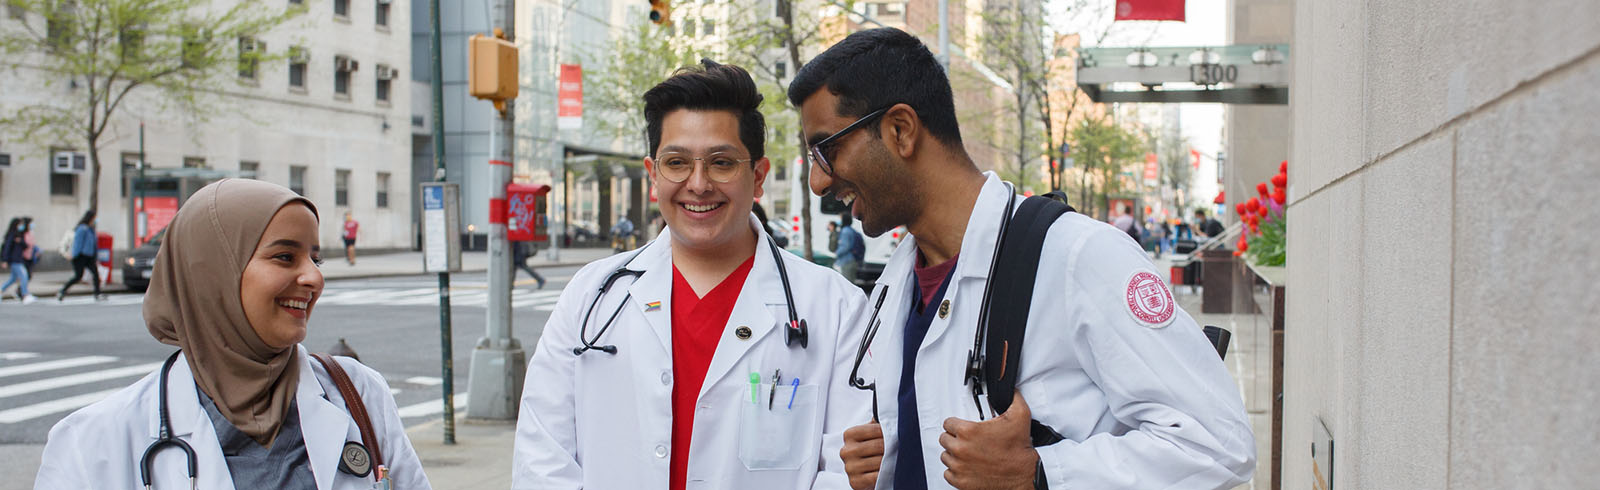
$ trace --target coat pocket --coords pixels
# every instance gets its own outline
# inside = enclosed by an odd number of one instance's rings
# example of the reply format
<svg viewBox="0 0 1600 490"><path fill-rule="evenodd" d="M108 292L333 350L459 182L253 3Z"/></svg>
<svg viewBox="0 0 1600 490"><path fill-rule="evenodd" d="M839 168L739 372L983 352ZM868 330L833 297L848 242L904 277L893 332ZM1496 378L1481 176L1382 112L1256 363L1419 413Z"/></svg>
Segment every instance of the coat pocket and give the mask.
<svg viewBox="0 0 1600 490"><path fill-rule="evenodd" d="M742 401L739 458L748 470L797 470L808 457L820 451L821 437L817 417L817 385L790 386L764 384L756 386L755 402Z"/></svg>

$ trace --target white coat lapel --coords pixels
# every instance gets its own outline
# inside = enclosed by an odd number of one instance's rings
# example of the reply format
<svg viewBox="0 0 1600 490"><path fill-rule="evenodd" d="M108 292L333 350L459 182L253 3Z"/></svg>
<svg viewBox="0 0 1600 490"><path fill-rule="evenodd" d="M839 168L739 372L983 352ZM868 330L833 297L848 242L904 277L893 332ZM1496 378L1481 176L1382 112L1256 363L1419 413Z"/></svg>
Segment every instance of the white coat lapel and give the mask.
<svg viewBox="0 0 1600 490"><path fill-rule="evenodd" d="M662 233L632 260L631 264L624 264L628 269L645 271L627 290L633 308L644 317L660 343L660 347L670 356L671 351L671 288L673 281L670 247L670 232L664 228ZM602 306L598 307L592 319L591 332L604 323L615 307Z"/></svg>
<svg viewBox="0 0 1600 490"><path fill-rule="evenodd" d="M715 383L709 381L721 379L752 349L763 342L784 344L784 332L779 328L788 322L786 302L782 282L765 233L759 233L752 268L741 288L739 296L719 339L717 348L707 371L706 382L702 384L699 396L703 396ZM751 330L748 338L740 340L738 333L739 327L747 327ZM778 337L770 340L763 340L770 334ZM775 316L774 311L782 312L781 316ZM791 348L800 348L798 343Z"/></svg>
<svg viewBox="0 0 1600 490"><path fill-rule="evenodd" d="M193 375L185 357L180 355L168 375L168 411L174 437L184 440L196 452L197 474L197 487L230 490L235 488L212 423L205 411L201 408ZM161 451L159 461L171 460L177 463L172 467L183 467L183 456L180 449L170 447ZM149 442L155 442L159 436L160 423L158 414L153 413L150 420ZM170 481L165 485L161 483L166 474L157 469L152 476L152 486L158 488L166 486L179 486ZM152 403L160 394L158 384L152 391ZM156 468L166 468L166 464L152 464ZM158 406L151 403L152 412Z"/></svg>
<svg viewBox="0 0 1600 490"><path fill-rule="evenodd" d="M946 290L945 298L952 299L952 307L976 308L980 306L996 245L1000 223L999 218L1004 212L1010 191L993 172L985 172L987 178L976 201L962 240L956 269ZM922 344L925 347L935 344L952 326L950 321L935 318ZM958 327L969 333L976 328L975 322Z"/></svg>
<svg viewBox="0 0 1600 490"><path fill-rule="evenodd" d="M312 368L309 355L303 347L299 347L301 354L298 361L302 363L296 399L307 455L319 490L331 490L344 444L347 440L359 440L359 429L344 407L324 398L325 391ZM348 439L351 433L356 434L355 439Z"/></svg>

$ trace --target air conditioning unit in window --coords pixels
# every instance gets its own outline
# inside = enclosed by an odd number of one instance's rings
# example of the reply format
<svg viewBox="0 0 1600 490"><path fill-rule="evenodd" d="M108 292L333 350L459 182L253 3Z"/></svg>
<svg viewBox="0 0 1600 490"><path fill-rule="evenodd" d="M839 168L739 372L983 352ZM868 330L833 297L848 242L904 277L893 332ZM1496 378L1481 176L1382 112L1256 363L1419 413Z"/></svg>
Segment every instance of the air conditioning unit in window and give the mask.
<svg viewBox="0 0 1600 490"><path fill-rule="evenodd" d="M240 50L244 53L264 53L266 50L266 46L264 42L256 39L245 38L240 40Z"/></svg>
<svg viewBox="0 0 1600 490"><path fill-rule="evenodd" d="M52 173L62 173L81 174L88 171L86 154L79 152L71 152L65 151L55 153L52 160Z"/></svg>
<svg viewBox="0 0 1600 490"><path fill-rule="evenodd" d="M392 2L392 0L377 0L376 3L385 5L393 3Z"/></svg>
<svg viewBox="0 0 1600 490"><path fill-rule="evenodd" d="M337 71L348 72L352 72L357 71L359 67L359 63L351 58L346 56L335 56L335 66Z"/></svg>
<svg viewBox="0 0 1600 490"><path fill-rule="evenodd" d="M310 55L308 49L296 47L290 49L289 59L291 63L302 64L308 63L310 59Z"/></svg>
<svg viewBox="0 0 1600 490"><path fill-rule="evenodd" d="M386 65L378 65L376 71L376 77L380 80L392 80L398 77L398 70Z"/></svg>

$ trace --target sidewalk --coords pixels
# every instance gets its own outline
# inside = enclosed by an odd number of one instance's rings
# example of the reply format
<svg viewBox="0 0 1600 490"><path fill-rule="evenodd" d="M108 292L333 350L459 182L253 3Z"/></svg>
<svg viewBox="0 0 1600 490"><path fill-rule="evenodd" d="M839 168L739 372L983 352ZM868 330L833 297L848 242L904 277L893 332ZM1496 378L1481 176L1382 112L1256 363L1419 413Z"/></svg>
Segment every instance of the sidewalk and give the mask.
<svg viewBox="0 0 1600 490"><path fill-rule="evenodd" d="M366 256L358 254L356 264L352 266L345 262L341 250L325 255L326 261L322 267L325 280L354 279L424 274L422 251L395 252ZM610 248L561 249L559 260L551 261L547 249L528 259L528 265L537 268L544 267L581 265L615 254ZM53 299L54 295L72 275L71 271L41 271L30 280L30 293L42 300ZM483 273L488 269L488 252L462 252L462 273ZM102 284L102 292L112 294L129 292L122 282L122 273L120 265L113 271L111 284ZM93 288L87 275L69 290L68 296L91 295Z"/></svg>
<svg viewBox="0 0 1600 490"><path fill-rule="evenodd" d="M455 426L456 445L444 445L443 440L443 419L436 420L408 428L407 434L420 460L434 490L470 490L500 488L510 488L515 426L515 421L497 422L470 420L459 414Z"/></svg>

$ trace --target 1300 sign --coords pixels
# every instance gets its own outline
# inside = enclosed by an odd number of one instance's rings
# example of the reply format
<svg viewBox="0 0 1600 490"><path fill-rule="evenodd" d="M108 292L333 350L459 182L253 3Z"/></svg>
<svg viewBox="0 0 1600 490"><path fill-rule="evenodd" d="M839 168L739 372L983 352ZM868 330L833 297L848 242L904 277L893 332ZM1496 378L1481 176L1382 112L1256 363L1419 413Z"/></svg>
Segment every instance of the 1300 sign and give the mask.
<svg viewBox="0 0 1600 490"><path fill-rule="evenodd" d="M1190 78L1193 83L1201 85L1212 85L1220 83L1231 83L1236 81L1238 73L1237 65L1198 64L1190 66Z"/></svg>

